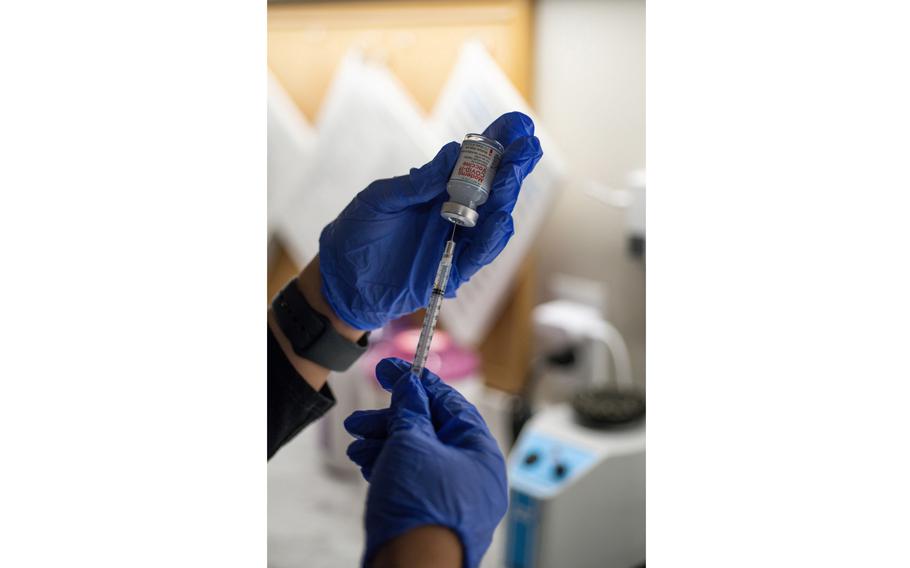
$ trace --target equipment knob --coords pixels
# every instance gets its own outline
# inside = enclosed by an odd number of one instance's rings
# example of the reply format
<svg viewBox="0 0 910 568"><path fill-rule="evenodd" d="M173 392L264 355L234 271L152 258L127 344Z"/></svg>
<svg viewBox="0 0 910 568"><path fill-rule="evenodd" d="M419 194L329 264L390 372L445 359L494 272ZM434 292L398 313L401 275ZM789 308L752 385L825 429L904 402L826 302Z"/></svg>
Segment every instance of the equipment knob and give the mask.
<svg viewBox="0 0 910 568"><path fill-rule="evenodd" d="M568 469L566 465L561 463L557 463L554 468L553 472L555 477L559 479L564 477L568 473Z"/></svg>

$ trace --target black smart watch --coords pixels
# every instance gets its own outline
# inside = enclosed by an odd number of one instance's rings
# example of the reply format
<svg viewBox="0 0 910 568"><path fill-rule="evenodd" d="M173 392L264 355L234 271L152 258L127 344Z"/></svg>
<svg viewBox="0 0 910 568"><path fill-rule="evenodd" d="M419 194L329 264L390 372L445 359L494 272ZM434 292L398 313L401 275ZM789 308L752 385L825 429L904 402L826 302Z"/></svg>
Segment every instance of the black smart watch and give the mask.
<svg viewBox="0 0 910 568"><path fill-rule="evenodd" d="M275 297L272 302L272 309L279 327L289 340L294 352L298 355L333 371L345 371L365 352L368 346L369 331L357 342L352 342L340 335L334 328L326 317L313 309L306 300L298 286L296 276Z"/></svg>

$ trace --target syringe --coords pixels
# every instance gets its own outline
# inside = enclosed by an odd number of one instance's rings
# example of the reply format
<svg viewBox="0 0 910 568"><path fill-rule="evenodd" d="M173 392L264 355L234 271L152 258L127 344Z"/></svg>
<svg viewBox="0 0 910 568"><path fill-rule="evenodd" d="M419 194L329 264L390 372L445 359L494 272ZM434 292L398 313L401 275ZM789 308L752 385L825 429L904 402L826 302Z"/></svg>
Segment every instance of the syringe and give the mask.
<svg viewBox="0 0 910 568"><path fill-rule="evenodd" d="M455 244L454 239L456 224L449 239L446 243L442 258L438 266L430 299L426 311L417 347L412 365L411 371L419 377L424 368L437 321L452 265Z"/></svg>
<svg viewBox="0 0 910 568"><path fill-rule="evenodd" d="M454 236L458 226L472 227L476 225L479 216L477 208L486 202L492 190L493 181L504 150L501 142L479 134L468 134L462 143L457 160L446 185L449 200L442 204L440 215L453 224L452 234L446 243L443 256L438 266L431 295L423 323L411 371L420 376L425 365L452 266L455 243ZM483 173L478 178L478 172Z"/></svg>

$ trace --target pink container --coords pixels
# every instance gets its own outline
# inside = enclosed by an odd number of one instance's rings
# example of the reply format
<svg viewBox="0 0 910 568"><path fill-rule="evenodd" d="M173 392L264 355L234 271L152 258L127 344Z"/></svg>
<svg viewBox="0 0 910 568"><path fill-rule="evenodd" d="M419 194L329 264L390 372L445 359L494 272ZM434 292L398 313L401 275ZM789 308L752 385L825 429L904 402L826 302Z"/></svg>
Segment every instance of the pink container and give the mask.
<svg viewBox="0 0 910 568"><path fill-rule="evenodd" d="M385 408L389 406L390 396L379 384L375 376L376 365L383 359L389 357L398 357L409 362L412 360L419 336L419 330L408 327L389 327L375 334L367 353L347 371L330 374L329 383L336 398L336 404L320 422L321 442L324 463L334 474L360 480L356 465L347 458L346 448L354 439L344 430L343 420L356 410ZM479 358L473 351L459 346L443 330L438 330L434 335L427 361L426 368L435 373L473 403L477 404L483 391L483 386L479 371Z"/></svg>
<svg viewBox="0 0 910 568"><path fill-rule="evenodd" d="M479 372L479 358L475 352L457 345L445 331L437 330L434 335L430 351L427 357L426 368L439 376L442 380L456 389L465 397L474 402L482 385ZM406 328L387 335L385 339L373 345L357 364L363 369L363 376L369 383L375 395L374 400L375 408L387 407L389 403L389 394L382 389L375 377L375 366L384 358L397 357L409 362L413 359L419 337L420 329Z"/></svg>

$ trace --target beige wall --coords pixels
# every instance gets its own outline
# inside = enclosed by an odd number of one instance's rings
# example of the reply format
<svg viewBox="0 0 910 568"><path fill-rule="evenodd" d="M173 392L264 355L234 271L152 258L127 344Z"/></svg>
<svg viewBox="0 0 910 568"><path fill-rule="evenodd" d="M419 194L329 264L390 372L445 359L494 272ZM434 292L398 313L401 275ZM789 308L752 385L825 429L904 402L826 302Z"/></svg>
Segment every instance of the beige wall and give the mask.
<svg viewBox="0 0 910 568"><path fill-rule="evenodd" d="M570 184L559 198L540 238L541 294L548 299L547 281L551 273L562 272L597 280L606 283L608 317L622 332L632 352L633 372L639 381L644 381L645 301L645 282L643 261L629 259L626 252L624 211L605 204L587 194L583 188L585 182L591 181L617 188L623 187L627 172L645 167L645 2L641 0L539 0L536 13L534 93L535 107L565 155L575 182Z"/></svg>

